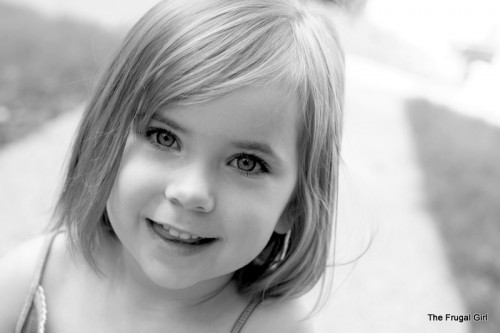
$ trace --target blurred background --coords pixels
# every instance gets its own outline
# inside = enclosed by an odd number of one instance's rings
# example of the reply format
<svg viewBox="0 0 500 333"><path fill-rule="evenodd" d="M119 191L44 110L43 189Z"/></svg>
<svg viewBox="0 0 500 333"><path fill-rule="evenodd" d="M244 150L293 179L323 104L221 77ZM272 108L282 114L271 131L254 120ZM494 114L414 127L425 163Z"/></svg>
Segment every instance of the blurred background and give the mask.
<svg viewBox="0 0 500 333"><path fill-rule="evenodd" d="M338 0L319 3L337 24L346 52L346 70L347 80L344 141L333 288L327 305L316 318L318 329L323 332L500 332L500 326L500 156L500 4L498 0L456 1ZM130 26L157 1L150 0L136 1L126 0L2 0L0 4L0 227L0 255L27 239L42 232L49 219L71 139L96 76L106 63ZM487 321L431 322L428 314L473 315L487 313Z"/></svg>

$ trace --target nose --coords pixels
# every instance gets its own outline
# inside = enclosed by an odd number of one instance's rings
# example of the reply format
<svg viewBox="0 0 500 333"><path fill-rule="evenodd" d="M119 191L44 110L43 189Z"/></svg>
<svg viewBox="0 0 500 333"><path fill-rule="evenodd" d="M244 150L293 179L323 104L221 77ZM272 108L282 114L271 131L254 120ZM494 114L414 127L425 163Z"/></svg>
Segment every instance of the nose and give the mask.
<svg viewBox="0 0 500 333"><path fill-rule="evenodd" d="M165 189L165 197L172 203L177 206L183 207L184 209L207 213L213 211L215 207L215 199L212 190L210 175L201 166L195 165L191 165L172 173Z"/></svg>

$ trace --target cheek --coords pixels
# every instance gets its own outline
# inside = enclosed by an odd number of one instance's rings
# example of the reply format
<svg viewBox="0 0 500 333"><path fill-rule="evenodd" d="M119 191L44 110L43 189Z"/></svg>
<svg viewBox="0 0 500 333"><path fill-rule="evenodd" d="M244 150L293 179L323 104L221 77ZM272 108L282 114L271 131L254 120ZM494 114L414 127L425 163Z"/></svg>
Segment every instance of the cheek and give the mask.
<svg viewBox="0 0 500 333"><path fill-rule="evenodd" d="M248 257L247 259L253 260L263 249L269 240L287 203L291 193L292 189L280 193L268 188L264 191L243 191L238 194L229 195L232 191L226 192L224 203L220 208L223 213L228 239L232 242L234 246L243 250Z"/></svg>
<svg viewBox="0 0 500 333"><path fill-rule="evenodd" d="M232 220L230 222L226 228L227 238L230 244L229 251L226 253L228 261L237 261L241 263L239 266L243 266L255 259L264 248L268 242L274 230L276 224L276 220L275 216L271 216L264 211L260 211L250 210L248 206L246 210L241 210L231 216L226 216Z"/></svg>
<svg viewBox="0 0 500 333"><path fill-rule="evenodd" d="M108 210L112 211L117 215L121 217L136 216L146 207L147 203L151 202L162 193L161 183L155 175L152 164L147 162L137 154L128 153L123 158L107 203Z"/></svg>
<svg viewBox="0 0 500 333"><path fill-rule="evenodd" d="M219 193L218 200L220 212L233 220L243 220L250 224L261 224L273 229L289 199L292 191L287 188L276 188L270 184L266 186L258 187L230 186L223 188Z"/></svg>

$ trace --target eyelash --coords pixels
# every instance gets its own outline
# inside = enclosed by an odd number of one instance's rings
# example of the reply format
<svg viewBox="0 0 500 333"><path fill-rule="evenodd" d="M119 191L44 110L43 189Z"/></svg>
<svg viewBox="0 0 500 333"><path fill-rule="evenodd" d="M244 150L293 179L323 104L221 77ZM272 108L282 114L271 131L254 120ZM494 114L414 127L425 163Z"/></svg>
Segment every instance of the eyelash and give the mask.
<svg viewBox="0 0 500 333"><path fill-rule="evenodd" d="M161 150L170 150L175 149L177 148L172 148L173 144L172 146L167 146L163 145L158 142L157 137L155 139L155 135L161 134L165 134L174 139L174 145L176 142L179 147L180 145L179 141L176 135L169 131L165 129L161 128L157 128L151 127L146 130L145 135L148 140L153 146L154 147Z"/></svg>
<svg viewBox="0 0 500 333"><path fill-rule="evenodd" d="M257 156L245 153L241 153L237 155L227 164L229 164L233 161L238 159L239 158L245 158L253 161L257 164L260 165L261 170L257 171L246 171L235 167L235 170L240 173L246 176L257 176L261 174L266 174L270 172L270 170L269 166L265 161L258 157Z"/></svg>
<svg viewBox="0 0 500 333"><path fill-rule="evenodd" d="M150 127L146 130L145 135L148 141L152 144L154 148L161 150L177 150L181 148L171 148L176 143L179 147L180 145L179 141L176 135L169 131L163 128ZM228 166L234 161L240 158L244 158L250 160L254 162L259 166L260 166L260 170L256 171L246 171L236 167L233 167L237 172L249 177L256 176L269 173L270 171L269 165L263 160L255 155L244 153L240 153L233 157L227 164ZM167 146L160 144L155 136L159 134L165 134L174 139L174 144L171 146Z"/></svg>

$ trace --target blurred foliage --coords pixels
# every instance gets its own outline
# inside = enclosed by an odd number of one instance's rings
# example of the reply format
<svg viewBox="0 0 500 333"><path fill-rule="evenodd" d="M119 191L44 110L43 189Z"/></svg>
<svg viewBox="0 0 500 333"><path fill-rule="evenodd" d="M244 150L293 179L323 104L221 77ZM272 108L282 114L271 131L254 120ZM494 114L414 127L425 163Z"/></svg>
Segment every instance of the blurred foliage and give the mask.
<svg viewBox="0 0 500 333"><path fill-rule="evenodd" d="M440 228L457 281L461 293L466 302L469 313L488 313L488 322L471 322L473 332L482 333L499 333L500 323L500 262L497 257L500 252L500 166L500 128L481 121L458 114L444 107L436 105L424 100L411 100L407 104L408 115L413 129L419 160L425 176L425 186L429 208Z"/></svg>
<svg viewBox="0 0 500 333"><path fill-rule="evenodd" d="M27 135L42 122L63 112L72 110L87 97L97 68L118 44L119 35L94 25L65 18L48 18L34 11L10 4L0 2L0 146Z"/></svg>

